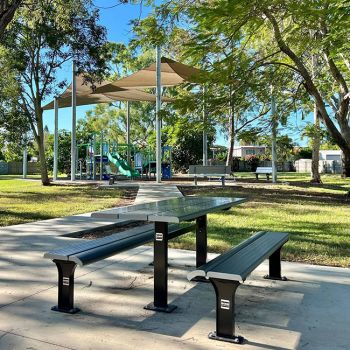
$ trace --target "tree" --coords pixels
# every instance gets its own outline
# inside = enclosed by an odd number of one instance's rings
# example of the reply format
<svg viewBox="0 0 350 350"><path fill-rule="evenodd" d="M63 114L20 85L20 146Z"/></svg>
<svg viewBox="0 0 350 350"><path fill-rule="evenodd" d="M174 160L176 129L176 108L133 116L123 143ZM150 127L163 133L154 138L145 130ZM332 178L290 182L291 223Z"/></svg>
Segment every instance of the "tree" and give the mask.
<svg viewBox="0 0 350 350"><path fill-rule="evenodd" d="M23 1L21 0L0 0L0 40L5 30L14 17L16 11L19 7Z"/></svg>
<svg viewBox="0 0 350 350"><path fill-rule="evenodd" d="M255 0L248 2L244 0L212 0L198 2L194 1L177 0L164 2L159 9L158 15L168 17L188 16L194 23L190 21L192 27L196 27L199 18L206 25L210 36L223 37L242 36L237 46L238 52L251 52L253 59L246 68L246 72L272 67L276 71L288 70L293 76L292 83L298 88L302 86L315 103L319 112L320 119L343 152L343 175L350 177L350 155L349 90L347 81L350 73L349 54L349 33L348 29L350 22L348 0L322 0L318 1L310 0L271 0L267 1ZM313 77L311 56L314 54L318 54L319 64L321 68ZM310 37L310 31L316 34ZM229 55L237 55L236 51Z"/></svg>
<svg viewBox="0 0 350 350"><path fill-rule="evenodd" d="M11 104L26 118L38 146L42 183L47 186L49 182L46 164L44 144L44 132L42 103L45 98L58 93L58 88L62 87L64 82L57 80L56 70L69 60L76 59L78 67L78 72L84 72L87 83L91 83L96 77L96 73L102 74L106 68L105 62L107 53L105 45L105 28L97 24L98 18L98 12L91 9L89 1L33 0L28 7L19 9L17 20L13 22L6 34L4 45L6 49L6 55L1 55L0 64L2 71L10 70L15 71L18 95L12 96Z"/></svg>

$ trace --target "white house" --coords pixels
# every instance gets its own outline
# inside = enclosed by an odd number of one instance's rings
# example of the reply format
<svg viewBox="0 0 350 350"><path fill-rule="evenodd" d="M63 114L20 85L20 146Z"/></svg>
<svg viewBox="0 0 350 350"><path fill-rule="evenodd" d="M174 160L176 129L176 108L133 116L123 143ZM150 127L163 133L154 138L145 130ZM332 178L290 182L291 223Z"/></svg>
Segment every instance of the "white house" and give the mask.
<svg viewBox="0 0 350 350"><path fill-rule="evenodd" d="M340 150L320 150L319 156L319 160L324 160L339 161L340 163L342 155L342 151Z"/></svg>
<svg viewBox="0 0 350 350"><path fill-rule="evenodd" d="M257 155L264 154L266 150L266 146L259 146L253 145L250 145L246 146L239 146L233 149L233 157L241 157L243 158L247 156L248 155Z"/></svg>

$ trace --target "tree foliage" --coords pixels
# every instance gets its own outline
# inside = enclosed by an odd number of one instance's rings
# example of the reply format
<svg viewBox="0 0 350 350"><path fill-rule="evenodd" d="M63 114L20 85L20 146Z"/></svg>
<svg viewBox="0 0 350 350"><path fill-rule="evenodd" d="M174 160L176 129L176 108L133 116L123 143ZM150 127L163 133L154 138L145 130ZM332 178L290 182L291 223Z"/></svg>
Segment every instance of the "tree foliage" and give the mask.
<svg viewBox="0 0 350 350"><path fill-rule="evenodd" d="M11 71L14 76L14 93L11 98L0 96L1 115L7 115L10 125L14 121L13 116L25 116L25 122L30 128L39 150L42 180L43 184L49 184L45 158L42 102L48 97L55 95L64 86L65 82L58 79L57 70L70 60L76 59L79 73L84 71L87 83L91 83L105 72L105 61L108 53L105 46L105 28L97 24L98 20L98 11L92 9L90 1L86 0L73 1L53 0L41 0L37 1L29 1L28 6L21 8L8 30L3 44L5 52L1 57L0 62L1 71ZM11 105L10 111L6 107L7 103Z"/></svg>

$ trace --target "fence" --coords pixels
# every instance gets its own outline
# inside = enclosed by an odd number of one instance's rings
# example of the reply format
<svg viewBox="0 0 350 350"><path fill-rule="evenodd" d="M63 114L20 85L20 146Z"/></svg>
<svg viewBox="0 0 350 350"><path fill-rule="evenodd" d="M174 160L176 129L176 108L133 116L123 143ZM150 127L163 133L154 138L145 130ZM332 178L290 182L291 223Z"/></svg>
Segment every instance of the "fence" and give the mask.
<svg viewBox="0 0 350 350"><path fill-rule="evenodd" d="M232 170L235 172L252 172L251 164L247 161L238 159L234 159L233 161L233 165ZM283 162L277 162L277 171L282 172L293 172L296 170L292 161L285 161ZM272 167L272 161L259 161L258 167ZM223 165L227 164L224 161L210 160L208 165Z"/></svg>
<svg viewBox="0 0 350 350"><path fill-rule="evenodd" d="M21 162L0 162L0 175L22 175L23 171L23 163ZM28 162L27 165L27 171L28 175L40 174L40 164L36 162Z"/></svg>
<svg viewBox="0 0 350 350"><path fill-rule="evenodd" d="M342 172L342 165L340 161L332 160L320 160L319 163L319 171L320 173L329 174L341 174ZM295 167L297 172L310 173L311 173L312 169L312 160L310 159L301 159L295 162Z"/></svg>

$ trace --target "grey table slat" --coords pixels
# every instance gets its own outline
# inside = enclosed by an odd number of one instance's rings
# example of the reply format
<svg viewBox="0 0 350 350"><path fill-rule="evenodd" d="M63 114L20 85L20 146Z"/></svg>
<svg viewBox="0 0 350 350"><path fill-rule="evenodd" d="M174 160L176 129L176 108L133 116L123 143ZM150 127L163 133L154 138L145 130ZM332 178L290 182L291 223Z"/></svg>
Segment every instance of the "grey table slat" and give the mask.
<svg viewBox="0 0 350 350"><path fill-rule="evenodd" d="M158 221L178 223L182 221L194 218L215 211L215 210L226 209L245 201L245 198L217 197L181 197L155 202L147 203L125 207L112 209L108 211L104 211L93 213L92 216L97 217L110 217L122 219L127 219L151 221Z"/></svg>
<svg viewBox="0 0 350 350"><path fill-rule="evenodd" d="M233 202L232 201L226 202L225 201L221 202L212 203L208 202L190 206L179 208L175 210L171 210L153 215L149 216L148 219L150 221L156 221L167 222L178 223L182 221L194 219L200 216L217 211L230 208L234 205L236 205L245 201L245 199L237 200Z"/></svg>

